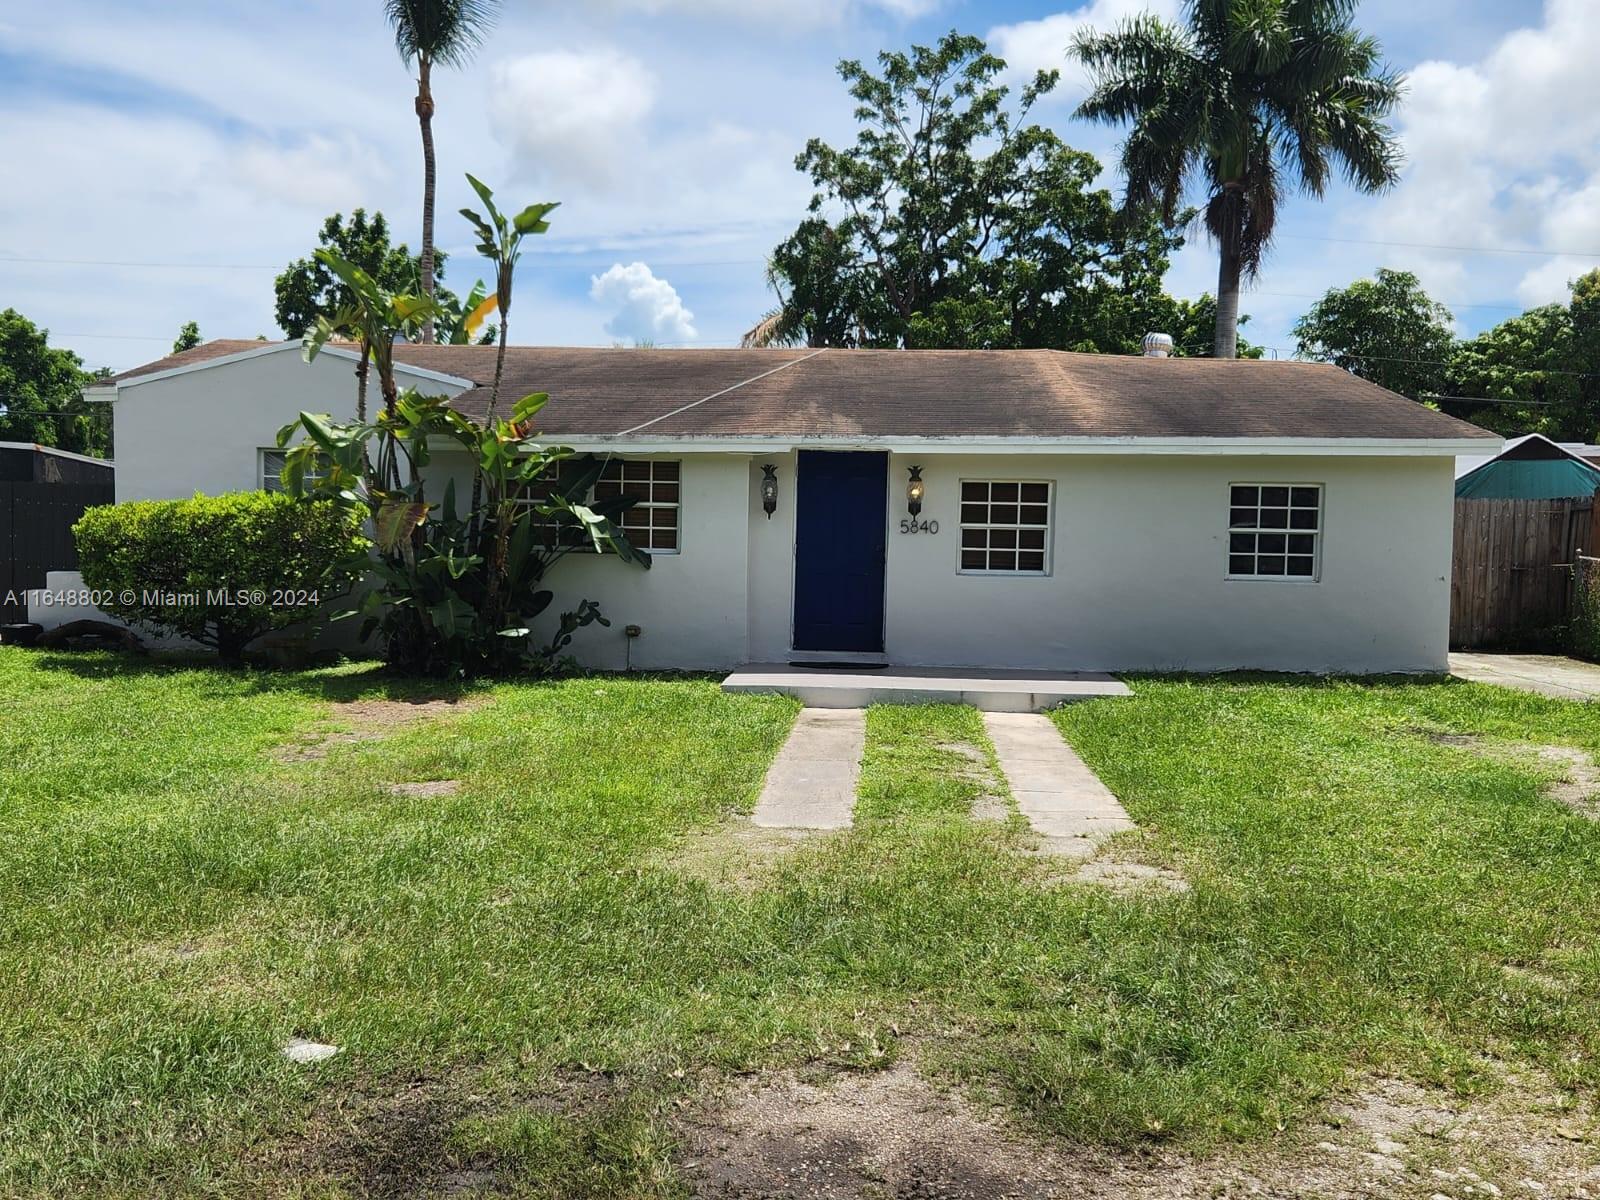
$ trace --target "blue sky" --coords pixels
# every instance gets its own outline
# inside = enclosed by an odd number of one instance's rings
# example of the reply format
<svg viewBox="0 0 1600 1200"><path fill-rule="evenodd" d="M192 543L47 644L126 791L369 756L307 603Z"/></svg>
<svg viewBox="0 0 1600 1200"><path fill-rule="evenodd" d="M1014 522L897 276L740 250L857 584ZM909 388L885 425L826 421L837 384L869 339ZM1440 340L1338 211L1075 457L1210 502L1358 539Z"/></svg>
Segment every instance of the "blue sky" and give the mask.
<svg viewBox="0 0 1600 1200"><path fill-rule="evenodd" d="M272 275L308 250L326 213L379 208L414 247L420 222L420 154L408 80L375 0L280 0L273 4L67 0L0 11L0 306L18 307L95 366L125 367L160 356L183 320L198 319L206 337L280 335L272 320ZM854 128L833 64L959 29L986 35L1022 77L1040 65L1061 65L1071 31L1147 9L1173 15L1179 0L980 4L946 0L603 0L559 9L513 1L472 67L436 77L440 244L455 253L446 281L460 289L481 273L456 210L470 199L461 173L478 173L508 201L562 200L552 231L524 261L511 325L513 342L603 345L649 337L660 344L729 345L772 303L761 276L764 255L800 218L810 190L791 162L810 135L845 143ZM1289 352L1293 320L1321 293L1387 264L1416 270L1469 334L1532 304L1564 297L1567 281L1600 262L1600 37L1593 1L1368 0L1357 18L1412 81L1398 125L1409 158L1401 186L1382 197L1295 198L1281 215L1279 242L1247 307L1250 337ZM1103 183L1114 189L1117 133L1072 119L1083 80L1069 68L1063 87L1035 115L1108 165ZM1212 250L1198 237L1175 260L1168 290L1189 297L1214 286Z"/></svg>

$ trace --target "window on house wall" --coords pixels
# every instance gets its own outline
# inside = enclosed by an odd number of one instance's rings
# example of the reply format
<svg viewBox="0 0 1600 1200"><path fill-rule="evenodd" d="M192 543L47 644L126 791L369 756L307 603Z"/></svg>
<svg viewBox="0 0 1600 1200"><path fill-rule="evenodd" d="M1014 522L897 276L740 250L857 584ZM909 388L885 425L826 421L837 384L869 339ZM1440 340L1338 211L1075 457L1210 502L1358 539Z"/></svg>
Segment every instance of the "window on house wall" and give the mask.
<svg viewBox="0 0 1600 1200"><path fill-rule="evenodd" d="M278 449L262 449L260 453L260 487L267 492L280 492L284 490L281 478L285 463L286 451ZM314 470L307 470L303 476L305 484L308 486L324 477Z"/></svg>
<svg viewBox="0 0 1600 1200"><path fill-rule="evenodd" d="M621 495L635 497L638 502L622 514L618 523L634 547L657 553L677 553L679 548L681 491L681 462L673 461L611 459L605 466L594 488L594 499L599 500Z"/></svg>
<svg viewBox="0 0 1600 1200"><path fill-rule="evenodd" d="M968 481L961 482L959 570L963 573L995 573L1029 575L1046 575L1048 560L1051 483L1040 481Z"/></svg>
<svg viewBox="0 0 1600 1200"><path fill-rule="evenodd" d="M1228 578L1278 578L1305 581L1318 578L1323 490L1321 484L1235 484L1230 485Z"/></svg>

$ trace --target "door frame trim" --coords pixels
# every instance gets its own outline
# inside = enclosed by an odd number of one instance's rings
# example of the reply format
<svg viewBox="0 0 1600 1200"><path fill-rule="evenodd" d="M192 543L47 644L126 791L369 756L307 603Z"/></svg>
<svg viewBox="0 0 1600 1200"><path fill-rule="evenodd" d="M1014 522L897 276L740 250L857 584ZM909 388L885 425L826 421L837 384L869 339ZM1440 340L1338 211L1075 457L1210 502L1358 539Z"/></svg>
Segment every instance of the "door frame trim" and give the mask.
<svg viewBox="0 0 1600 1200"><path fill-rule="evenodd" d="M893 451L868 447L838 448L796 447L794 453L795 497L791 541L788 643L788 652L791 657L813 656L822 661L843 661L855 658L864 663L888 662L887 652L889 619L888 589L889 559L889 526L893 496L892 481ZM864 454L881 455L885 463L884 479L885 501L884 526L884 552L882 578L883 593L881 638L884 650L871 652L798 650L795 646L795 617L799 575L798 546L801 517L800 510L800 487L801 455L808 450L826 453Z"/></svg>

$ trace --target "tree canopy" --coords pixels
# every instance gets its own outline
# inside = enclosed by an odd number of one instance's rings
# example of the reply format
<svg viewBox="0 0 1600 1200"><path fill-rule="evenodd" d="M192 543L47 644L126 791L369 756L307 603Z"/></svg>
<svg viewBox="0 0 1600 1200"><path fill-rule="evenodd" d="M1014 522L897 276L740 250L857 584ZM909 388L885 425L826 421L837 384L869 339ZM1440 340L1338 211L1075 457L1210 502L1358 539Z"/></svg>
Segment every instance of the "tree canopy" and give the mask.
<svg viewBox="0 0 1600 1200"><path fill-rule="evenodd" d="M1332 363L1412 399L1430 399L1442 393L1455 343L1451 310L1429 297L1415 273L1379 268L1374 279L1360 279L1343 288L1330 289L1294 326L1298 355Z"/></svg>
<svg viewBox="0 0 1600 1200"><path fill-rule="evenodd" d="M172 352L176 354L193 348L201 344L203 340L197 321L187 321L181 328L178 335L173 344Z"/></svg>
<svg viewBox="0 0 1600 1200"><path fill-rule="evenodd" d="M1574 280L1570 305L1550 304L1531 309L1459 344L1454 355L1447 384L1451 399L1442 406L1448 411L1498 432L1513 434L1537 432L1557 440L1593 441L1600 437L1600 269Z"/></svg>
<svg viewBox="0 0 1600 1200"><path fill-rule="evenodd" d="M327 217L316 238L319 246L364 269L375 281L388 290L403 290L415 286L418 266L405 244L392 245L387 220L380 211L369 217L364 209L356 208L347 223L339 212ZM355 300L349 289L313 254L292 262L275 280L275 319L287 337L300 337L316 324L318 316L331 318L340 310L350 307Z"/></svg>
<svg viewBox="0 0 1600 1200"><path fill-rule="evenodd" d="M15 310L9 308L0 313L0 441L30 442L105 458L110 448L109 405L88 405L80 391L96 377L73 351L48 346L48 333Z"/></svg>
<svg viewBox="0 0 1600 1200"><path fill-rule="evenodd" d="M1431 299L1413 273L1380 268L1375 277L1330 290L1295 324L1299 356L1331 362L1386 387L1502 434L1540 433L1560 441L1593 441L1600 437L1600 268L1572 282L1570 304L1555 303L1532 308L1463 341L1454 336L1448 307Z"/></svg>
<svg viewBox="0 0 1600 1200"><path fill-rule="evenodd" d="M1205 226L1219 247L1218 308L1213 352L1220 357L1234 356L1240 282L1256 276L1273 236L1278 205L1289 184L1320 198L1336 168L1359 190L1378 191L1397 181L1399 150L1385 119L1400 99L1402 82L1382 65L1378 44L1351 26L1351 0L1189 0L1182 28L1150 15L1134 16L1112 32L1086 31L1075 40L1072 53L1093 73L1094 89L1078 108L1079 116L1112 124L1132 123L1121 160L1126 181L1125 212L1159 212L1168 223L1184 223L1183 202L1191 187L1203 193Z"/></svg>
<svg viewBox="0 0 1600 1200"><path fill-rule="evenodd" d="M933 46L879 54L877 74L853 59L840 63L860 127L854 144L840 149L813 138L795 161L816 186L809 214L770 257L768 276L780 302L746 337L747 343L856 347L1060 348L1133 353L1146 332L1164 327L1179 315L1161 285L1171 252L1183 243L1151 213L1120 218L1109 192L1093 187L1100 164L1027 118L1036 99L1056 87L1057 73L1040 72L1012 103L1007 88L994 82L1005 66L977 37L950 33Z"/></svg>

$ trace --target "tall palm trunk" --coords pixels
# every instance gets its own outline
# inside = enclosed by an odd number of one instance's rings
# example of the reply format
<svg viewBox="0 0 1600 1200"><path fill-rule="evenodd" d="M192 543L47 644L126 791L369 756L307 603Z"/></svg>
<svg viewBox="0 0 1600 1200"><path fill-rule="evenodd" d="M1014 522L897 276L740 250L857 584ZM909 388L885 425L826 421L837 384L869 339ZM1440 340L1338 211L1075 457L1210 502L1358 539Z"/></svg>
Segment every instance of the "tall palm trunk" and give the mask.
<svg viewBox="0 0 1600 1200"><path fill-rule="evenodd" d="M1234 247L1226 245L1221 249L1213 351L1214 357L1230 359L1237 357L1237 341L1240 300L1241 256Z"/></svg>
<svg viewBox="0 0 1600 1200"><path fill-rule="evenodd" d="M1244 198L1240 184L1228 182L1213 205L1208 222L1219 246L1219 268L1213 355L1221 360L1237 358L1238 325L1243 257L1241 244L1244 239Z"/></svg>
<svg viewBox="0 0 1600 1200"><path fill-rule="evenodd" d="M425 55L418 55L418 92L415 103L415 110L419 121L424 159L424 186L420 275L422 293L430 301L434 295L434 219L436 180L435 152L431 124L435 106L431 94L431 60ZM429 316L422 328L421 339L425 345L435 342L434 318Z"/></svg>

